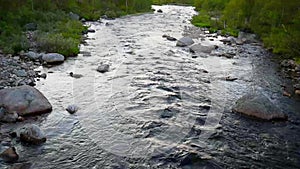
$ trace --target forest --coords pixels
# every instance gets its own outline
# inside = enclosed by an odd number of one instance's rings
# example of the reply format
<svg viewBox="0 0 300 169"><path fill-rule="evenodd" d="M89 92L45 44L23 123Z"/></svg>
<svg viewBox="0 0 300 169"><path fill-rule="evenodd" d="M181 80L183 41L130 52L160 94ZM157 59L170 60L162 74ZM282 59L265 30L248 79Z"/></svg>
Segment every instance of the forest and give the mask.
<svg viewBox="0 0 300 169"><path fill-rule="evenodd" d="M194 17L192 21L193 24L200 27L206 27L213 31L222 30L222 33L237 36L240 30L257 34L263 42L266 48L283 57L288 57L299 58L300 54L300 0L194 0L109 0L105 1L95 0L20 0L16 1L0 0L0 48L6 53L16 53L22 50L27 50L30 46L28 38L23 32L27 30L37 30L33 37L37 44L37 49L48 52L59 52L68 56L76 55L79 51L78 47L81 41L81 33L87 29L79 20L75 20L69 17L70 12L77 14L86 20L97 20L101 16L105 15L110 18L113 18L127 14L145 12L151 11L151 4L181 4L194 5L199 12L199 15Z"/></svg>

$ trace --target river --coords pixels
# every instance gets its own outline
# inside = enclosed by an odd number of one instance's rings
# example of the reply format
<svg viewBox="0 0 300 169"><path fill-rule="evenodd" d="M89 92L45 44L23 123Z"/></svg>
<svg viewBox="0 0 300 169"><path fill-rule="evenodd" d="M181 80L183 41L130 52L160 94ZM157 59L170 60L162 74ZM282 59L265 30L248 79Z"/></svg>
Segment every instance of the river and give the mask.
<svg viewBox="0 0 300 169"><path fill-rule="evenodd" d="M77 57L67 59L63 64L49 68L41 67L40 70L48 74L47 79L39 82L37 87L49 100L53 106L53 112L28 122L39 124L47 135L47 142L41 146L34 147L14 143L21 156L19 161L34 163L33 168L41 169L58 168L72 169L87 168L94 169L111 168L115 169L129 168L296 168L300 166L299 107L299 101L282 96L281 85L287 81L279 76L277 65L271 61L271 55L259 45L247 44L239 46L228 46L219 41L224 37L205 34L192 26L189 20L196 14L193 7L187 7L166 5L164 6L153 6L154 9L162 9L163 13L152 13L127 16L112 20L87 23L97 32L88 34L88 38L81 48L81 54ZM232 113L230 109L238 98L251 91L259 91L271 98L289 117L289 122L262 122ZM164 33L180 39L184 34L194 37L195 42L207 45L216 45L220 47L211 54L196 55L189 52L188 48L176 47L176 42L169 41L162 37ZM75 104L81 109L73 116L64 110L69 104ZM100 63L106 63L110 65L110 72L102 73L95 71ZM236 56L232 59L215 56L219 52L230 52ZM70 71L84 76L78 79L70 77ZM237 81L227 81L223 79L228 76L237 77Z"/></svg>

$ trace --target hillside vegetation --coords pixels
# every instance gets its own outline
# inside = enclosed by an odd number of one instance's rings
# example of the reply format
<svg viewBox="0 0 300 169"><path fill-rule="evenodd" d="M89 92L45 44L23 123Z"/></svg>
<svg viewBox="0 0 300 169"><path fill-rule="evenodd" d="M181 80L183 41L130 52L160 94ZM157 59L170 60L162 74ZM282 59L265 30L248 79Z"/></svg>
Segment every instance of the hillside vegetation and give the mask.
<svg viewBox="0 0 300 169"><path fill-rule="evenodd" d="M236 36L239 30L256 33L264 43L265 47L269 48L275 53L285 57L300 57L300 1L298 0L194 0L194 4L199 12L199 15L194 17L192 22L197 26L209 27L213 31L222 29L224 33L230 34Z"/></svg>
<svg viewBox="0 0 300 169"><path fill-rule="evenodd" d="M151 0L108 0L104 1L96 0L8 0L0 0L0 48L6 53L16 53L22 50L28 50L30 47L29 39L35 41L37 46L38 50L48 52L57 52L69 56L77 55L79 51L79 45L81 41L82 34L87 28L83 26L80 19L84 18L86 20L96 20L100 18L100 16L105 15L110 18L114 18L122 15L150 11L152 2ZM35 34L25 34L26 31L35 31Z"/></svg>

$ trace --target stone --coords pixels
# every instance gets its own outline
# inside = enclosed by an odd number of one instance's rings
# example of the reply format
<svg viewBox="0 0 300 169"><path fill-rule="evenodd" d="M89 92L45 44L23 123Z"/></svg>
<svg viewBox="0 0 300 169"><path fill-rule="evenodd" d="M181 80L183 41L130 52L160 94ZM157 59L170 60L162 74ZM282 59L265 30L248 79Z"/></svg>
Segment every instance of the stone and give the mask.
<svg viewBox="0 0 300 169"><path fill-rule="evenodd" d="M177 42L176 46L182 47L189 46L193 44L194 44L194 42L192 38L188 37L182 37L184 38L180 38Z"/></svg>
<svg viewBox="0 0 300 169"><path fill-rule="evenodd" d="M300 96L300 90L295 90L295 94Z"/></svg>
<svg viewBox="0 0 300 169"><path fill-rule="evenodd" d="M177 39L173 37L169 36L167 36L166 39L170 41L176 41Z"/></svg>
<svg viewBox="0 0 300 169"><path fill-rule="evenodd" d="M6 108L9 113L19 113L17 114L21 116L30 115L34 115L42 113L47 113L52 111L52 107L51 105L45 96L39 91L33 87L25 85L21 86L0 90L0 105L1 105Z"/></svg>
<svg viewBox="0 0 300 169"><path fill-rule="evenodd" d="M15 112L11 112L11 113L7 111L4 107L0 107L0 122L10 122L8 123L12 122L16 122L18 119L18 114Z"/></svg>
<svg viewBox="0 0 300 169"><path fill-rule="evenodd" d="M217 48L216 46L204 46L200 44L196 44L190 47L190 52L195 53L205 53L210 54L213 50Z"/></svg>
<svg viewBox="0 0 300 169"><path fill-rule="evenodd" d="M15 70L14 73L15 74L19 77L26 77L28 75L26 71L22 69L20 70Z"/></svg>
<svg viewBox="0 0 300 169"><path fill-rule="evenodd" d="M283 60L280 65L285 68L295 69L297 65L295 61L293 60Z"/></svg>
<svg viewBox="0 0 300 169"><path fill-rule="evenodd" d="M32 60L36 60L40 58L40 55L37 53L30 51L24 54L24 55Z"/></svg>
<svg viewBox="0 0 300 169"><path fill-rule="evenodd" d="M229 76L228 76L224 79L227 81L234 81L238 79L238 78L233 77Z"/></svg>
<svg viewBox="0 0 300 169"><path fill-rule="evenodd" d="M97 32L93 29L88 29L87 32L90 33L94 33Z"/></svg>
<svg viewBox="0 0 300 169"><path fill-rule="evenodd" d="M11 147L5 150L5 151L0 154L0 156L3 160L5 162L12 163L18 161L19 157L19 156L16 151L15 147Z"/></svg>
<svg viewBox="0 0 300 169"><path fill-rule="evenodd" d="M37 125L33 124L29 124L21 128L18 132L18 136L19 136L21 141L26 143L33 144L40 144L46 142L46 137L44 133Z"/></svg>
<svg viewBox="0 0 300 169"><path fill-rule="evenodd" d="M234 112L242 114L259 119L264 120L270 121L271 120L287 120L287 115L281 112L281 111L275 104L270 101L268 97L262 94L255 93L251 93L245 95L239 99L237 101L232 110Z"/></svg>
<svg viewBox="0 0 300 169"><path fill-rule="evenodd" d="M45 73L43 73L38 76L41 78L46 79L47 78L47 74Z"/></svg>
<svg viewBox="0 0 300 169"><path fill-rule="evenodd" d="M69 16L72 20L79 20L80 18L81 17L77 14L71 12L70 11Z"/></svg>
<svg viewBox="0 0 300 169"><path fill-rule="evenodd" d="M164 12L160 9L158 9L157 11L158 13L162 13Z"/></svg>
<svg viewBox="0 0 300 169"><path fill-rule="evenodd" d="M72 114L76 113L79 109L79 107L75 105L70 105L66 108L66 112L67 111L71 114Z"/></svg>
<svg viewBox="0 0 300 169"><path fill-rule="evenodd" d="M46 62L47 63L51 63L49 64L56 63L60 63L64 62L65 58L63 55L56 53L50 53L46 54L43 54L42 56L42 60Z"/></svg>
<svg viewBox="0 0 300 169"><path fill-rule="evenodd" d="M221 40L219 40L225 44L235 44L236 42L235 38L231 37L226 38Z"/></svg>
<svg viewBox="0 0 300 169"><path fill-rule="evenodd" d="M104 73L109 71L109 65L107 64L100 64L102 65L98 66L97 71L101 73Z"/></svg>

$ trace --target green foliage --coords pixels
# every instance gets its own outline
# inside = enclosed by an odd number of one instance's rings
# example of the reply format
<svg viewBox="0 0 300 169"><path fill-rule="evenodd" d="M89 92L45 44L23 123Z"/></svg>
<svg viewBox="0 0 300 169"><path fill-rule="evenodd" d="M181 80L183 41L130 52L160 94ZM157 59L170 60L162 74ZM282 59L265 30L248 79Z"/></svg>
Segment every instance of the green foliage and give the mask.
<svg viewBox="0 0 300 169"><path fill-rule="evenodd" d="M69 37L69 38L64 37L62 34L56 33L40 33L36 35L35 39L37 43L38 47L39 50L47 52L56 52L62 54L66 56L74 56L78 54L79 53L79 49L78 47L80 43L81 42L77 40Z"/></svg>
<svg viewBox="0 0 300 169"><path fill-rule="evenodd" d="M29 23L36 24L38 33L35 38L39 46L39 50L49 52L58 52L67 56L76 55L79 51L79 45L81 40L82 32L87 29L80 21L72 20L69 15L70 11L77 14L82 18L89 20L96 20L105 14L113 18L132 13L150 11L152 0L109 0L105 1L93 0L61 0L57 1L49 0L0 0L0 49L7 53L16 53L22 50L27 50L30 48L28 40L22 32L25 31L25 25Z"/></svg>
<svg viewBox="0 0 300 169"><path fill-rule="evenodd" d="M194 4L200 12L198 16L193 17L192 23L197 26L204 27L210 27L210 29L222 29L222 33L237 36L239 30L244 30L253 32L260 36L267 48L273 49L274 53L282 54L288 57L300 56L300 0L269 0L265 1L261 0L194 0ZM211 20L210 17L219 18L218 20Z"/></svg>
<svg viewBox="0 0 300 169"><path fill-rule="evenodd" d="M170 4L184 4L193 5L194 1L195 0L153 0L153 2L152 0L153 4L157 5Z"/></svg>

